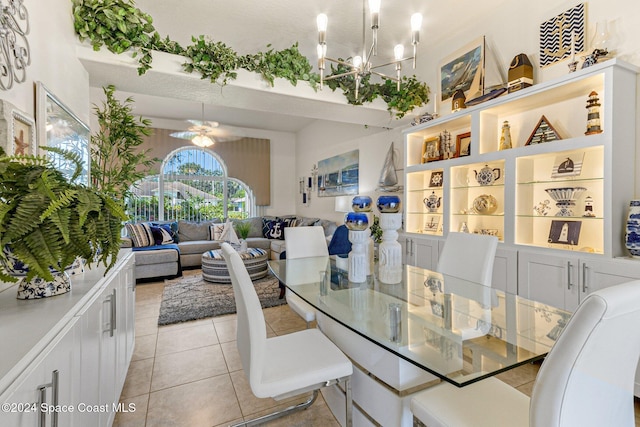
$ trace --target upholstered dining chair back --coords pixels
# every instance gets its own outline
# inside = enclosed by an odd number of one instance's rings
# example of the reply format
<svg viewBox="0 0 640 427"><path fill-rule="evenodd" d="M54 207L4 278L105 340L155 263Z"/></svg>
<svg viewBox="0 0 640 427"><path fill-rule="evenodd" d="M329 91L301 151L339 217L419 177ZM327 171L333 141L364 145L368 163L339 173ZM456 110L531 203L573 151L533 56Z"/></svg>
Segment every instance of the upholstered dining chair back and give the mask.
<svg viewBox="0 0 640 427"><path fill-rule="evenodd" d="M266 343L266 325L260 302L249 275L239 255L230 245L223 243L221 247L226 258L234 292L237 314L237 345L243 368L249 379L250 384L257 384L262 376L260 361L264 359L264 355Z"/></svg>
<svg viewBox="0 0 640 427"><path fill-rule="evenodd" d="M319 226L302 226L300 227L287 227L284 229L285 235L285 244L287 255L287 259L303 258L329 255L327 241L325 237L323 227Z"/></svg>
<svg viewBox="0 0 640 427"><path fill-rule="evenodd" d="M634 378L640 354L640 281L635 281L600 290L588 295L571 318L544 362L538 374L533 391L530 408L531 426L634 426Z"/></svg>
<svg viewBox="0 0 640 427"><path fill-rule="evenodd" d="M447 236L437 267L438 272L478 283L491 287L493 267L498 240L496 236L481 235L468 233L450 232Z"/></svg>

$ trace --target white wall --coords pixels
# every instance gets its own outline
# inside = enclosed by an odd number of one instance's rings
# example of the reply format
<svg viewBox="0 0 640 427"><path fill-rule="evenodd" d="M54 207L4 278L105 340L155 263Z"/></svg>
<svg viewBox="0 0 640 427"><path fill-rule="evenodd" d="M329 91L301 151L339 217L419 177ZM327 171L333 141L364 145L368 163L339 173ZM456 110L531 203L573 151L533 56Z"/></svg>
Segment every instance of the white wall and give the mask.
<svg viewBox="0 0 640 427"><path fill-rule="evenodd" d="M386 154L392 142L397 152L397 167L402 168L404 152L402 135L399 130L387 130L379 128L367 128L363 126L342 124L331 122L318 121L297 133L297 177L309 177L311 169L318 161L357 149L359 150L359 194L371 196L374 202L379 194L375 191ZM335 197L318 197L316 191L312 196L310 203L303 205L301 195L296 187L296 213L303 216L318 217L342 222L344 213L335 213ZM403 182L403 170L398 170L398 181Z"/></svg>
<svg viewBox="0 0 640 427"><path fill-rule="evenodd" d="M35 117L35 91L34 82L40 81L82 120L88 123L90 114L89 99L89 78L87 72L76 57L76 51L77 39L73 30L72 11L72 3L68 0L56 0L38 1L28 0L23 3L29 12L30 33L27 37L31 50L31 64L27 69L27 79L24 83L16 84L8 91L0 91L0 98L8 101L31 116Z"/></svg>

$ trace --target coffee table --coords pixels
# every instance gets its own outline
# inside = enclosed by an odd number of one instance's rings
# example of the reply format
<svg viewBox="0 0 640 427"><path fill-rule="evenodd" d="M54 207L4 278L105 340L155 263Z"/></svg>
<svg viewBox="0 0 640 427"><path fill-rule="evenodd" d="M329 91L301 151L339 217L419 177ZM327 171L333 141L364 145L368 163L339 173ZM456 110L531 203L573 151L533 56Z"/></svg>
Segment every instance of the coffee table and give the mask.
<svg viewBox="0 0 640 427"><path fill-rule="evenodd" d="M222 255L221 249L207 251L202 254L202 271L203 281L226 284L231 284L231 279L226 262ZM249 274L252 281L258 279L262 278L268 274L267 258L267 251L259 248L250 248L245 252L238 252Z"/></svg>

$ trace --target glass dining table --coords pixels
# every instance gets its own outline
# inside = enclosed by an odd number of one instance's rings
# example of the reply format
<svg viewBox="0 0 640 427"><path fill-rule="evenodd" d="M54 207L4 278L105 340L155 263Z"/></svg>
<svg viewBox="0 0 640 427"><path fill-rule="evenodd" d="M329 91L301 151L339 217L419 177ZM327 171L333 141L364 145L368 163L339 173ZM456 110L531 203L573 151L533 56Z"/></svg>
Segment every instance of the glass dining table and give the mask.
<svg viewBox="0 0 640 427"><path fill-rule="evenodd" d="M337 267L333 257L315 257L285 260L270 260L269 266L274 275L294 293L313 306L322 318L327 318L390 353L440 379L461 387L529 362L543 358L551 348L570 316L569 312L544 304L452 276L408 265L403 267L402 280L396 284L381 283L375 274L369 275L364 283L349 283L347 271Z"/></svg>

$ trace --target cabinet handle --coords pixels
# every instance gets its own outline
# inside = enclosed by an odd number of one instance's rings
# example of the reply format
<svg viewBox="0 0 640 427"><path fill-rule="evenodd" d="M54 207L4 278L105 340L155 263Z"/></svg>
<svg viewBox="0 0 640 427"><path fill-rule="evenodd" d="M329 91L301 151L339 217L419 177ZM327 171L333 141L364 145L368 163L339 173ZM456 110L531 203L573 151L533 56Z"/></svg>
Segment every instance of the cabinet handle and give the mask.
<svg viewBox="0 0 640 427"><path fill-rule="evenodd" d="M570 261L568 261L567 264L567 278L568 288L566 289L570 290L572 286L571 279L571 273L572 265Z"/></svg>
<svg viewBox="0 0 640 427"><path fill-rule="evenodd" d="M51 384L52 388L52 403L55 409L57 408L59 403L59 371L55 369L52 373L52 380ZM58 427L58 411L54 409L52 416L51 427Z"/></svg>
<svg viewBox="0 0 640 427"><path fill-rule="evenodd" d="M588 267L585 262L583 265L583 285L582 289L583 293L586 293L588 288L587 283L588 271Z"/></svg>
<svg viewBox="0 0 640 427"><path fill-rule="evenodd" d="M110 326L111 324L110 334L111 338L114 334L115 329L116 331L117 326L116 322L117 316L116 298L117 294L117 289L114 288L112 293L111 302L112 302L111 307L111 319Z"/></svg>
<svg viewBox="0 0 640 427"><path fill-rule="evenodd" d="M45 384L38 386L38 408L39 412L38 423L38 427L46 427L46 411L42 411L43 404L46 404L46 389L50 387L52 388L52 405L54 408L52 415L51 427L58 427L58 413L55 408L58 406L59 400L59 371L55 369L52 373L52 379L50 383Z"/></svg>

